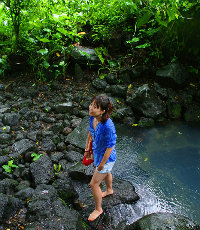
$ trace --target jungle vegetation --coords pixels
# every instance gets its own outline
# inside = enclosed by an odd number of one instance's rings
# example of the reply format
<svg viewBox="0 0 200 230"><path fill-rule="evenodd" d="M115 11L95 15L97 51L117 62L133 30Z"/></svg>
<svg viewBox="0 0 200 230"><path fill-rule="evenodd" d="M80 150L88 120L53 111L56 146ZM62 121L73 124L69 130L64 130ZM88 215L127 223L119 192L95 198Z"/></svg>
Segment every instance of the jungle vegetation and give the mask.
<svg viewBox="0 0 200 230"><path fill-rule="evenodd" d="M45 73L51 68L55 72L54 79L61 75L65 75L68 64L68 57L74 46L78 44L96 48L103 65L107 65L114 68L117 64L114 61L114 55L110 54L107 44L113 39L120 37L125 48L121 50L125 60L131 57L133 66L138 63L158 66L175 61L179 61L190 67L190 71L199 75L200 65L200 0L90 0L37 0L33 1L27 0L0 0L0 78L6 77L6 72L12 69L12 57L21 57L25 61L30 73L32 72L36 78L46 80Z"/></svg>

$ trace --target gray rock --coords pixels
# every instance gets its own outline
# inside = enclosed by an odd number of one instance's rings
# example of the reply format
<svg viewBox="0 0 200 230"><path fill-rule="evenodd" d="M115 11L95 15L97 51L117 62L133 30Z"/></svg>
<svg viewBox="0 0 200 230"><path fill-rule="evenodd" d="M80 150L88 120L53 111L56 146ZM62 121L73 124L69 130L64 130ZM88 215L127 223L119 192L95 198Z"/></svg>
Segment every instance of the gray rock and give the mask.
<svg viewBox="0 0 200 230"><path fill-rule="evenodd" d="M40 114L39 120L42 121L46 123L52 123L56 122L56 119L54 117L50 117L46 114Z"/></svg>
<svg viewBox="0 0 200 230"><path fill-rule="evenodd" d="M132 93L127 98L127 103L132 107L134 111L138 111L138 112L143 114L146 118L147 117L155 118L161 115L165 112L166 108L162 101L157 95L154 89L149 87L148 84L144 84L144 85L138 88Z"/></svg>
<svg viewBox="0 0 200 230"><path fill-rule="evenodd" d="M81 226L81 223L79 221L79 215L76 211L69 208L65 205L63 201L59 198L55 188L53 186L49 185L40 185L36 188L35 192L28 205L28 210L29 218L26 220L31 224L26 224L29 226L28 229L35 229L36 226L41 229L56 230L54 229L73 230L78 230L77 226ZM36 225L34 224L37 223Z"/></svg>
<svg viewBox="0 0 200 230"><path fill-rule="evenodd" d="M82 161L83 157L83 154L82 154L78 152L72 151L67 152L65 154L65 158L70 162L77 162Z"/></svg>
<svg viewBox="0 0 200 230"><path fill-rule="evenodd" d="M53 141L53 140L47 137L47 138L42 139L41 146L41 150L43 151L47 151L45 152L50 153L54 151L55 151L56 147L56 146Z"/></svg>
<svg viewBox="0 0 200 230"><path fill-rule="evenodd" d="M4 134L0 134L0 144L8 144L9 143L11 139L11 135L10 134L2 133Z"/></svg>
<svg viewBox="0 0 200 230"><path fill-rule="evenodd" d="M174 87L178 85L179 86L185 83L187 76L186 72L180 64L174 63L172 64L168 64L170 65L165 66L156 72L157 79L163 84L164 84L169 87Z"/></svg>
<svg viewBox="0 0 200 230"><path fill-rule="evenodd" d="M73 103L71 102L67 102L65 103L54 105L52 105L52 110L56 112L57 113L68 113L69 112L70 113L73 107Z"/></svg>
<svg viewBox="0 0 200 230"><path fill-rule="evenodd" d="M49 131L51 131L55 134L59 134L63 129L63 123L56 123L52 125L49 129Z"/></svg>
<svg viewBox="0 0 200 230"><path fill-rule="evenodd" d="M107 74L105 77L106 82L108 82L108 83L113 85L117 83L117 79L115 74L109 73L111 74Z"/></svg>
<svg viewBox="0 0 200 230"><path fill-rule="evenodd" d="M120 80L124 83L130 83L133 76L133 72L132 69L125 67L126 68L121 68L119 71L118 76Z"/></svg>
<svg viewBox="0 0 200 230"><path fill-rule="evenodd" d="M7 178L0 181L0 193L6 194L9 195L14 195L15 189L16 191L16 185L17 187L18 183L17 181L12 179Z"/></svg>
<svg viewBox="0 0 200 230"><path fill-rule="evenodd" d="M30 170L34 180L35 185L43 184L47 184L51 181L53 180L54 174L53 166L51 161L49 157L44 155L43 155L36 161L30 164Z"/></svg>
<svg viewBox="0 0 200 230"><path fill-rule="evenodd" d="M73 180L77 180L81 181L88 182L90 181L94 172L94 165L92 164L88 166L87 167L82 164L82 162L80 162L76 164L69 169L69 175Z"/></svg>
<svg viewBox="0 0 200 230"><path fill-rule="evenodd" d="M69 134L68 135L66 139L66 142L70 142L69 143L83 149L85 149L86 141L89 129L89 116L88 116L84 118L79 126L77 127Z"/></svg>
<svg viewBox="0 0 200 230"><path fill-rule="evenodd" d="M125 227L125 230L153 230L157 229L162 230L170 229L179 230L192 230L195 225L192 221L187 218L183 216L173 214L169 213L154 213L143 217L134 223Z"/></svg>
<svg viewBox="0 0 200 230"><path fill-rule="evenodd" d="M109 87L109 93L110 93L114 96L125 98L127 93L127 89L128 87L124 85L111 85L113 86Z"/></svg>
<svg viewBox="0 0 200 230"><path fill-rule="evenodd" d="M4 127L0 127L0 133L5 133L9 134L11 129L10 126L2 126Z"/></svg>
<svg viewBox="0 0 200 230"><path fill-rule="evenodd" d="M76 46L73 50L71 54L73 58L74 58L77 63L82 64L80 63L87 64L87 63L94 64L100 64L100 60L96 54L95 49L88 48L86 47Z"/></svg>
<svg viewBox="0 0 200 230"><path fill-rule="evenodd" d="M33 152L36 148L36 144L32 141L28 139L23 139L19 141L14 143L12 146L12 148L14 152L14 153L18 153L19 157L22 154L24 154L29 151L33 150Z"/></svg>
<svg viewBox="0 0 200 230"><path fill-rule="evenodd" d="M38 119L39 113L37 111L31 110L27 112L24 114L24 119L26 119L28 121L37 121Z"/></svg>
<svg viewBox="0 0 200 230"><path fill-rule="evenodd" d="M84 77L83 72L79 64L76 63L75 66L74 80L78 82L79 81L81 81Z"/></svg>
<svg viewBox="0 0 200 230"><path fill-rule="evenodd" d="M7 220L18 212L20 208L22 208L25 204L26 203L22 201L17 198L13 197L0 193L0 222L2 223L6 223Z"/></svg>
<svg viewBox="0 0 200 230"><path fill-rule="evenodd" d="M92 86L98 90L104 90L105 89L107 85L106 81L105 81L101 79L96 79L92 81Z"/></svg>
<svg viewBox="0 0 200 230"><path fill-rule="evenodd" d="M5 125L16 126L14 125L19 125L20 121L20 115L16 113L5 113L3 117L3 122Z"/></svg>
<svg viewBox="0 0 200 230"><path fill-rule="evenodd" d="M15 197L16 197L22 200L25 200L33 196L34 192L34 189L32 188L25 188L25 189L18 191L20 192L15 193Z"/></svg>

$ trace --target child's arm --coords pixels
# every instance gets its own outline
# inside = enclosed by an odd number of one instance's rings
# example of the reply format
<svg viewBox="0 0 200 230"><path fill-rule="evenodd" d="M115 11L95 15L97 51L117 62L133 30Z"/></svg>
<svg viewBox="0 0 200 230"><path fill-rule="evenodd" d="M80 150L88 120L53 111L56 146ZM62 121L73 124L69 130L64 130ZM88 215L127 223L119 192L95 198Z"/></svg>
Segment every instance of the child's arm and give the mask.
<svg viewBox="0 0 200 230"><path fill-rule="evenodd" d="M111 153L114 147L110 147L112 148L107 148L104 155L102 160L100 164L97 169L99 171L101 171L104 167L105 164L110 156Z"/></svg>
<svg viewBox="0 0 200 230"><path fill-rule="evenodd" d="M89 141L92 136L91 137L91 132L89 131L87 138L85 151L84 154L84 155L86 158L89 157L89 151L88 153L89 147Z"/></svg>

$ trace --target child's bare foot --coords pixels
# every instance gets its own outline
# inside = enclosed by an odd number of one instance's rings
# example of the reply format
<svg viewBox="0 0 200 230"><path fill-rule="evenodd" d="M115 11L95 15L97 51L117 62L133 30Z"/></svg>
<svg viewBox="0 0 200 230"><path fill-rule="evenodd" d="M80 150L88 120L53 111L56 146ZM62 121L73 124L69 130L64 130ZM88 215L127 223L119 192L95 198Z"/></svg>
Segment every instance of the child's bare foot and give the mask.
<svg viewBox="0 0 200 230"><path fill-rule="evenodd" d="M103 212L103 209L102 211L94 210L90 215L88 218L89 221L93 221L97 219Z"/></svg>
<svg viewBox="0 0 200 230"><path fill-rule="evenodd" d="M107 196L115 194L114 193L114 191L112 190L108 192L108 191L103 192L102 194L102 198L106 197Z"/></svg>

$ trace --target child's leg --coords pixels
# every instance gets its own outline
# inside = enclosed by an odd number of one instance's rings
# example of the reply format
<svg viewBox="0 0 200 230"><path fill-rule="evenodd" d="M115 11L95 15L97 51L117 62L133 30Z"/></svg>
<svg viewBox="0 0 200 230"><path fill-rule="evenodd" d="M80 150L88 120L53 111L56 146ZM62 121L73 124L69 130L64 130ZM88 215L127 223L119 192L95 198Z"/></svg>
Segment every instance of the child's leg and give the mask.
<svg viewBox="0 0 200 230"><path fill-rule="evenodd" d="M102 197L106 197L105 196L113 194L112 183L112 174L110 173L109 172L105 178L104 178L106 185L106 191L102 193Z"/></svg>
<svg viewBox="0 0 200 230"><path fill-rule="evenodd" d="M102 192L99 186L100 184L106 176L108 174L102 174L98 172L95 170L94 174L90 183L90 184L92 191L94 199L95 205L95 209L90 215L88 219L88 220L92 221L96 219L97 217L103 213L102 204Z"/></svg>

